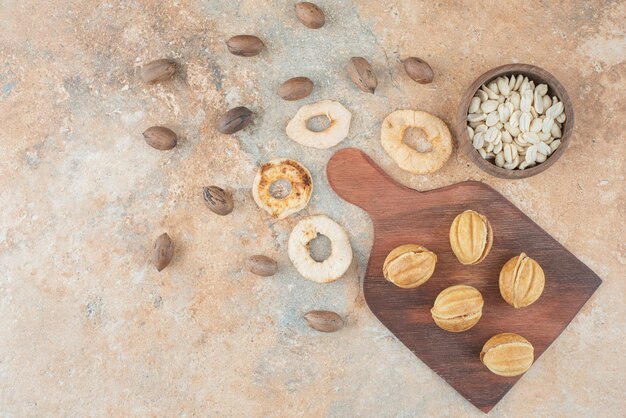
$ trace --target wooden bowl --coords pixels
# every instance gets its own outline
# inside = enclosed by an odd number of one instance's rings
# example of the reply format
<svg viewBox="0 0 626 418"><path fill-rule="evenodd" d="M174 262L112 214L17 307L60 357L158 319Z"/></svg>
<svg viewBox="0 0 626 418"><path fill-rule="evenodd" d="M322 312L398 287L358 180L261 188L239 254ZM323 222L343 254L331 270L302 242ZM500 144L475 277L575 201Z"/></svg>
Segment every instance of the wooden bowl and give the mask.
<svg viewBox="0 0 626 418"><path fill-rule="evenodd" d="M531 177L544 171L553 165L565 151L569 144L574 124L574 115L572 103L564 87L553 75L541 68L526 64L507 64L490 70L478 77L468 88L462 97L458 108L456 130L459 146L477 166L487 173L497 177L509 179L518 179ZM548 86L548 95L557 97L563 102L566 119L562 127L562 133L561 144L544 162L523 170L509 170L496 166L493 160L484 160L473 146L467 131L467 117L470 101L481 85L487 84L498 77L513 74L521 74L538 84L543 83Z"/></svg>

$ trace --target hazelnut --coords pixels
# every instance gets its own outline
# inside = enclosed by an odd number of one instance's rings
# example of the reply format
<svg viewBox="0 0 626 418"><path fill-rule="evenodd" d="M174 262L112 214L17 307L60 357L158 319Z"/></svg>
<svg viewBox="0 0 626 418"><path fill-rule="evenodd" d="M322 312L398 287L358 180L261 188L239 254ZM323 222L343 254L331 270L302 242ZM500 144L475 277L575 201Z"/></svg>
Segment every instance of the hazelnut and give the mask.
<svg viewBox="0 0 626 418"><path fill-rule="evenodd" d="M543 291L545 283L545 275L540 265L534 260L523 253L510 259L502 268L499 278L499 284L500 292L505 301L515 308L520 308L528 306L535 302L539 298Z"/></svg>
<svg viewBox="0 0 626 418"><path fill-rule="evenodd" d="M258 37L251 35L238 35L230 38L226 43L229 52L233 54L238 56L249 57L258 55L265 47L264 43Z"/></svg>
<svg viewBox="0 0 626 418"><path fill-rule="evenodd" d="M156 149L164 151L173 149L177 144L178 138L175 132L168 128L160 126L154 126L149 128L144 131L143 136L147 144Z"/></svg>
<svg viewBox="0 0 626 418"><path fill-rule="evenodd" d="M367 93L374 93L377 86L377 78L370 63L365 59L361 57L352 57L349 62L348 67L348 74L351 79L359 89Z"/></svg>
<svg viewBox="0 0 626 418"><path fill-rule="evenodd" d="M486 217L472 210L467 210L456 216L451 226L449 236L452 249L457 258L462 264L467 265L477 264L484 260L491 248L493 240L493 233L490 225Z"/></svg>
<svg viewBox="0 0 626 418"><path fill-rule="evenodd" d="M285 100L290 101L298 100L306 97L310 95L314 87L313 83L309 78L305 77L295 77L286 81L280 85L277 92L279 96Z"/></svg>
<svg viewBox="0 0 626 418"><path fill-rule="evenodd" d="M154 244L153 251L153 263L159 272L169 265L173 256L174 250L174 245L171 239L167 233L164 233L158 237Z"/></svg>
<svg viewBox="0 0 626 418"><path fill-rule="evenodd" d="M403 63L405 70L409 77L415 81L420 84L427 84L433 82L434 75L433 71L429 64L421 59L416 57L408 57Z"/></svg>
<svg viewBox="0 0 626 418"><path fill-rule="evenodd" d="M338 330L343 327L344 321L341 316L334 312L330 311L325 311L317 310L315 311L311 311L305 314L304 318L307 324L312 328L318 331L323 332L334 332Z"/></svg>
<svg viewBox="0 0 626 418"><path fill-rule="evenodd" d="M383 273L385 278L390 282L402 288L414 288L419 286L426 282L433 274L437 260L436 254L419 245L413 244L406 244L393 249L385 259L383 267Z"/></svg>
<svg viewBox="0 0 626 418"><path fill-rule="evenodd" d="M142 78L145 83L152 84L170 80L175 75L177 64L174 60L168 59L158 59L143 66L141 73Z"/></svg>
<svg viewBox="0 0 626 418"><path fill-rule="evenodd" d="M232 194L217 186L209 186L207 187L203 187L202 194L207 207L216 214L222 216L228 215L233 211L234 205Z"/></svg>
<svg viewBox="0 0 626 418"><path fill-rule="evenodd" d="M531 343L521 336L514 333L502 333L491 337L485 344L480 354L480 360L490 371L498 375L507 377L520 375L528 370L534 361L534 349Z"/></svg>
<svg viewBox="0 0 626 418"><path fill-rule="evenodd" d="M325 23L325 17L324 13L321 8L314 4L309 2L300 2L295 5L295 13L298 20L307 27L313 29L318 29L322 27Z"/></svg>
<svg viewBox="0 0 626 418"><path fill-rule="evenodd" d="M278 265L276 261L266 256L262 255L255 255L248 257L245 261L245 268L250 272L256 275L263 276L267 277L272 276L277 273L278 269Z"/></svg>
<svg viewBox="0 0 626 418"><path fill-rule="evenodd" d="M239 106L231 109L228 111L217 120L217 130L221 133L230 135L243 129L252 123L252 116L253 114L251 110L243 106Z"/></svg>
<svg viewBox="0 0 626 418"><path fill-rule="evenodd" d="M465 285L456 285L444 289L437 297L431 310L432 317L437 325L444 330L452 332L462 332L471 328L478 322L482 315L482 309L484 302L481 294L478 290L471 286Z"/></svg>

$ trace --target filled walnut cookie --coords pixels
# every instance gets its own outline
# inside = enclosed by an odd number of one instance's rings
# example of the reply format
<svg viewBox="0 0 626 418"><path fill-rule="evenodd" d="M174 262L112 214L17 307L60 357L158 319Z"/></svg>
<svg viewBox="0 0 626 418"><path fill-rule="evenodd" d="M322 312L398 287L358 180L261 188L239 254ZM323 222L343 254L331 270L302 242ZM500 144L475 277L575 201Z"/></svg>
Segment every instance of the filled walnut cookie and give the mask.
<svg viewBox="0 0 626 418"><path fill-rule="evenodd" d="M512 258L502 267L499 278L499 286L500 292L505 301L515 308L521 308L529 306L537 300L542 294L545 284L545 274L539 263L522 252L520 255Z"/></svg>
<svg viewBox="0 0 626 418"><path fill-rule="evenodd" d="M419 286L428 281L434 272L437 259L436 254L417 244L406 244L395 248L389 254L384 261L383 270L384 277L390 282L401 288L414 288Z"/></svg>
<svg viewBox="0 0 626 418"><path fill-rule="evenodd" d="M431 314L436 324L441 328L450 332L462 332L468 330L478 323L482 315L482 310L484 303L482 295L476 288L466 285L456 285L444 289L437 297L431 310Z"/></svg>
<svg viewBox="0 0 626 418"><path fill-rule="evenodd" d="M485 343L480 354L480 361L492 372L498 375L507 377L520 375L528 370L534 361L534 348L530 342L520 335L513 333L502 333L494 336Z"/></svg>
<svg viewBox="0 0 626 418"><path fill-rule="evenodd" d="M451 247L459 262L465 265L470 265L477 264L484 260L489 253L493 242L493 232L490 224L485 216L472 210L467 210L456 216L451 226L449 235Z"/></svg>

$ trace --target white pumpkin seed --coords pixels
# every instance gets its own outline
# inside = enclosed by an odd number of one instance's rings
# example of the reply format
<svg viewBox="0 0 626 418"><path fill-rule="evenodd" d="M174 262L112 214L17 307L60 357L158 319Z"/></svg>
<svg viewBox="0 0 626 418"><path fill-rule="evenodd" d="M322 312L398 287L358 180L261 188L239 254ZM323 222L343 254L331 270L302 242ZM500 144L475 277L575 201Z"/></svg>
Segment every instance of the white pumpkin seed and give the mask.
<svg viewBox="0 0 626 418"><path fill-rule="evenodd" d="M499 121L499 122L495 124L497 125L493 125L498 129L501 130L503 127L503 123Z"/></svg>
<svg viewBox="0 0 626 418"><path fill-rule="evenodd" d="M539 116L539 114L537 112L534 108L534 106L531 106L530 111L531 114L533 118L538 118Z"/></svg>
<svg viewBox="0 0 626 418"><path fill-rule="evenodd" d="M507 130L503 130L505 131L502 131L502 135L501 142L506 143L511 143L513 140L511 135Z"/></svg>
<svg viewBox="0 0 626 418"><path fill-rule="evenodd" d="M495 142L496 139L499 131L498 129L494 127L490 127L485 134L485 138L484 136L485 141L490 143Z"/></svg>
<svg viewBox="0 0 626 418"><path fill-rule="evenodd" d="M487 117L488 116L484 113L472 113L474 114L470 114L467 116L467 120L470 122L477 122L485 120Z"/></svg>
<svg viewBox="0 0 626 418"><path fill-rule="evenodd" d="M519 89L520 94L523 96L524 93L530 89L530 85L527 78L524 78L524 79Z"/></svg>
<svg viewBox="0 0 626 418"><path fill-rule="evenodd" d="M523 147L528 146L530 146L525 139L524 140L523 134L521 134L514 138L514 143L515 143Z"/></svg>
<svg viewBox="0 0 626 418"><path fill-rule="evenodd" d="M539 139L544 142L549 140L551 137L550 133L545 133L541 131L539 132L538 133Z"/></svg>
<svg viewBox="0 0 626 418"><path fill-rule="evenodd" d="M481 111L488 114L498 109L498 104L499 104L497 100L487 100L480 105Z"/></svg>
<svg viewBox="0 0 626 418"><path fill-rule="evenodd" d="M488 96L486 92L480 89L476 92L475 98L476 97L477 97L483 102L487 100L488 100Z"/></svg>
<svg viewBox="0 0 626 418"><path fill-rule="evenodd" d="M538 163L542 163L546 161L547 157L548 156L542 153L538 152L537 154L536 161Z"/></svg>
<svg viewBox="0 0 626 418"><path fill-rule="evenodd" d="M481 104L481 102L480 98L476 97L473 97L471 100L468 111L468 113L477 113L480 108Z"/></svg>
<svg viewBox="0 0 626 418"><path fill-rule="evenodd" d="M546 110L552 105L552 101L551 99L548 95L544 95L542 98L543 105L543 109Z"/></svg>
<svg viewBox="0 0 626 418"><path fill-rule="evenodd" d="M518 168L519 170L523 170L529 166L529 163L527 161L523 161L519 164Z"/></svg>
<svg viewBox="0 0 626 418"><path fill-rule="evenodd" d="M499 167L503 167L505 161L504 158L504 154L501 150L500 152L496 154L495 160L495 164Z"/></svg>
<svg viewBox="0 0 626 418"><path fill-rule="evenodd" d="M496 81L493 81L486 86L497 95L500 94L498 86Z"/></svg>
<svg viewBox="0 0 626 418"><path fill-rule="evenodd" d="M482 85L481 88L487 95L489 99L496 100L498 99L498 95L492 90L488 87L484 85Z"/></svg>
<svg viewBox="0 0 626 418"><path fill-rule="evenodd" d="M478 149L479 154L480 154L483 159L486 159L486 154L485 150L481 148L482 149Z"/></svg>
<svg viewBox="0 0 626 418"><path fill-rule="evenodd" d="M543 119L539 118L535 119L534 118L530 124L530 132L538 133L539 132L542 130L543 123Z"/></svg>
<svg viewBox="0 0 626 418"><path fill-rule="evenodd" d="M509 132L512 137L517 137L520 133L521 132L519 128L511 126L508 122L504 124L505 129Z"/></svg>
<svg viewBox="0 0 626 418"><path fill-rule="evenodd" d="M514 142L513 144L515 148L517 151L518 155L523 156L525 156L527 148L525 148L521 146Z"/></svg>
<svg viewBox="0 0 626 418"><path fill-rule="evenodd" d="M519 162L519 158L515 158L511 163L505 163L503 167L507 169L512 170L516 168L518 166Z"/></svg>
<svg viewBox="0 0 626 418"><path fill-rule="evenodd" d="M554 119L550 117L546 116L546 117L543 122L541 130L544 133L550 133L554 124Z"/></svg>
<svg viewBox="0 0 626 418"><path fill-rule="evenodd" d="M562 133L560 127L559 128L558 124L554 123L550 131L551 136L555 138L560 138L562 137Z"/></svg>
<svg viewBox="0 0 626 418"><path fill-rule="evenodd" d="M519 74L517 77L513 90L516 91L517 91L520 89L524 79L523 75Z"/></svg>
<svg viewBox="0 0 626 418"><path fill-rule="evenodd" d="M504 123L508 121L510 117L510 113L511 115L509 108L506 106L502 105L502 106L498 108L499 118L500 122Z"/></svg>
<svg viewBox="0 0 626 418"><path fill-rule="evenodd" d="M518 127L519 125L519 119L522 113L521 110L515 110L511 115L508 122L514 127Z"/></svg>
<svg viewBox="0 0 626 418"><path fill-rule="evenodd" d="M512 148L510 144L505 144L503 147L504 160L508 163L510 163L513 161Z"/></svg>
<svg viewBox="0 0 626 418"><path fill-rule="evenodd" d="M514 75L511 75L508 82L508 86L510 91L512 92L514 90L515 82L516 80ZM506 80L506 77L505 78Z"/></svg>
<svg viewBox="0 0 626 418"><path fill-rule="evenodd" d="M532 106L533 96L533 92L530 90L526 90L522 93L521 97L520 108L523 112L530 112L531 104Z"/></svg>
<svg viewBox="0 0 626 418"><path fill-rule="evenodd" d="M474 128L474 129L482 123L482 122L478 121L480 122L470 122L468 123L470 127Z"/></svg>
<svg viewBox="0 0 626 418"><path fill-rule="evenodd" d="M472 140L474 136L474 132L475 133L473 129L471 128L473 127L468 126L467 128L469 139Z"/></svg>
<svg viewBox="0 0 626 418"><path fill-rule="evenodd" d="M488 126L492 126L499 122L499 115L497 111L492 111L494 112L489 113L486 118L485 123Z"/></svg>
<svg viewBox="0 0 626 418"><path fill-rule="evenodd" d="M563 103L559 102L555 103L553 101L553 105L548 109L547 108L546 114L547 116L553 118L553 119L557 117L562 113L563 113L564 108Z"/></svg>
<svg viewBox="0 0 626 418"><path fill-rule="evenodd" d="M478 126L474 128L475 133L481 132L485 132L489 129L488 128L484 123L479 123L479 125Z"/></svg>
<svg viewBox="0 0 626 418"><path fill-rule="evenodd" d="M523 137L526 142L534 145L539 143L541 142L537 134L538 133L530 132L525 132L527 133L523 133Z"/></svg>
<svg viewBox="0 0 626 418"><path fill-rule="evenodd" d="M555 118L556 121L560 123L564 123L566 119L566 113L564 112L563 111L560 115Z"/></svg>
<svg viewBox="0 0 626 418"><path fill-rule="evenodd" d="M536 86L535 91L536 93L537 91L539 95L542 96L546 95L548 90L548 86L545 84L540 84Z"/></svg>
<svg viewBox="0 0 626 418"><path fill-rule="evenodd" d="M487 143L486 150L488 152L492 152L494 148L494 144L492 142L488 142L490 143Z"/></svg>
<svg viewBox="0 0 626 418"><path fill-rule="evenodd" d="M495 154L492 152L487 152L486 155L485 159L487 159L487 160L495 158Z"/></svg>
<svg viewBox="0 0 626 418"><path fill-rule="evenodd" d="M484 143L484 133L480 132L480 133L475 134L472 141L472 144L475 149L480 149L483 147Z"/></svg>
<svg viewBox="0 0 626 418"><path fill-rule="evenodd" d="M560 140L554 140L550 145L550 147L553 153L559 146L560 146L561 142Z"/></svg>
<svg viewBox="0 0 626 418"><path fill-rule="evenodd" d="M516 146L512 146L511 149L511 153L514 160L518 157L519 153L519 151Z"/></svg>
<svg viewBox="0 0 626 418"><path fill-rule="evenodd" d="M510 101L514 108L514 110L520 110L521 96L518 92L512 92L508 100Z"/></svg>
<svg viewBox="0 0 626 418"><path fill-rule="evenodd" d="M493 148L493 153L497 154L498 153L503 149L503 144L501 141L496 143L495 144Z"/></svg>
<svg viewBox="0 0 626 418"><path fill-rule="evenodd" d="M526 150L525 161L527 161L529 164L535 162L537 157L537 150L536 146L533 145Z"/></svg>
<svg viewBox="0 0 626 418"><path fill-rule="evenodd" d="M538 142L540 143L536 144L536 147L539 153L541 153L545 155L550 155L552 151L548 145L542 142Z"/></svg>
<svg viewBox="0 0 626 418"><path fill-rule="evenodd" d="M534 81L531 80L529 84L530 88L530 90L533 90L533 92L535 88L535 84Z"/></svg>
<svg viewBox="0 0 626 418"><path fill-rule="evenodd" d="M542 114L544 110L543 107L543 103L542 96L537 92L539 91L535 90L534 95L534 100L533 105L538 114Z"/></svg>
<svg viewBox="0 0 626 418"><path fill-rule="evenodd" d="M530 129L530 125L532 118L532 117L529 113L525 112L524 112L520 115L519 120L519 128L521 132L528 132Z"/></svg>
<svg viewBox="0 0 626 418"><path fill-rule="evenodd" d="M506 97L508 97L511 91L508 81L504 78L498 78L497 82L497 86L500 93Z"/></svg>

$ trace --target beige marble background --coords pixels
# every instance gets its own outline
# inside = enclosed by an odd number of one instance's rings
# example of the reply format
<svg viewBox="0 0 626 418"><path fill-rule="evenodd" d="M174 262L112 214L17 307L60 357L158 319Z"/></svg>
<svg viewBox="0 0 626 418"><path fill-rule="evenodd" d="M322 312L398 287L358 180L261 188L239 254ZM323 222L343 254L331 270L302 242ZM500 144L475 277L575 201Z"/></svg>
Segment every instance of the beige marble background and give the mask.
<svg viewBox="0 0 626 418"><path fill-rule="evenodd" d="M403 184L423 190L470 179L485 181L501 192L597 273L605 281L569 327L489 415L495 416L608 417L625 416L626 355L626 221L625 165L626 5L623 1L317 1L327 13L327 26L317 31L306 29L293 17L293 3L276 0L76 1L2 0L0 8L0 416L319 416L342 417L482 416L480 412L419 361L372 316L362 298L359 284L373 239L371 223L364 212L341 201L326 184L325 163L338 147L361 147ZM405 107L424 109L451 123L462 91L475 77L492 67L511 62L538 64L559 77L575 104L576 126L570 149L550 170L531 179L513 182L488 177L457 152L439 173L425 178L401 172L383 152L378 141L380 120L392 110ZM348 229L358 262L341 281L321 286L300 278L285 255L289 230L303 215L327 213ZM296 157L313 172L316 189L307 210L277 223L256 208L249 189L257 166L273 157ZM350 137L333 150L308 150L287 138L283 129L300 104L326 98L341 100L354 114ZM138 81L139 66L159 57L173 57L183 65L174 82L147 88ZM375 96L359 92L348 79L345 68L348 57L361 55L373 62L380 84ZM246 105L257 113L254 125L232 137L215 131L216 116L235 105ZM312 332L301 320L302 313L314 308L331 309L345 316L348 326L334 335ZM200 189L212 183L233 190L237 207L229 217L217 217L203 206ZM281 102L274 92L282 80L304 74L317 84L312 96L298 103ZM258 34L268 47L259 57L244 59L226 53L225 39L240 33ZM181 134L178 148L161 153L146 146L140 132L154 124L165 124ZM408 80L399 60L412 54L424 58L435 68L435 83L423 87ZM152 241L165 230L176 242L175 260L160 274L149 262ZM243 259L258 252L277 258L281 271L273 278L255 277L241 270Z"/></svg>

